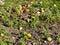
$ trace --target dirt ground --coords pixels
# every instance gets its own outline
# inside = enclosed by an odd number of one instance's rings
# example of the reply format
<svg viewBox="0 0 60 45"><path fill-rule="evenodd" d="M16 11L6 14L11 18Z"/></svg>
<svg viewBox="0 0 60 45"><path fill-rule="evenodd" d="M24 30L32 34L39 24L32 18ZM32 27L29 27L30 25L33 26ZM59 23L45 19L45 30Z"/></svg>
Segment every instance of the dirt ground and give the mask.
<svg viewBox="0 0 60 45"><path fill-rule="evenodd" d="M52 41L47 41L46 37L43 35L44 28L43 30L43 28L39 28L33 29L29 27L23 27L23 31L30 33L31 33L34 39L26 39L25 41L26 45L59 45L60 43L57 42L56 39L57 34L60 33L60 24L45 24L45 26L48 30L49 36L52 37ZM1 22L0 24L0 28L1 27L6 30L4 31L9 33L7 34L8 38L7 42L11 42L11 44L9 45L20 45L19 41L20 39L18 35L18 33L19 35L21 31L13 28L12 27L8 27L4 26Z"/></svg>

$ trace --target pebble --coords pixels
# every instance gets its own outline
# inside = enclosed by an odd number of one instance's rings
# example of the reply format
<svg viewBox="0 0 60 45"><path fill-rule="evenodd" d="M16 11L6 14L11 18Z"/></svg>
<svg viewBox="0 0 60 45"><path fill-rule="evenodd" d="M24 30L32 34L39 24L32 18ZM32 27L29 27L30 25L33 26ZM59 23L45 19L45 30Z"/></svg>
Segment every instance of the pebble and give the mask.
<svg viewBox="0 0 60 45"><path fill-rule="evenodd" d="M44 43L47 43L47 41L44 41Z"/></svg>
<svg viewBox="0 0 60 45"><path fill-rule="evenodd" d="M52 41L52 38L50 37L47 38L48 41Z"/></svg>
<svg viewBox="0 0 60 45"><path fill-rule="evenodd" d="M33 45L36 45L36 43L33 43Z"/></svg>
<svg viewBox="0 0 60 45"><path fill-rule="evenodd" d="M27 43L26 45L31 45L31 43Z"/></svg>

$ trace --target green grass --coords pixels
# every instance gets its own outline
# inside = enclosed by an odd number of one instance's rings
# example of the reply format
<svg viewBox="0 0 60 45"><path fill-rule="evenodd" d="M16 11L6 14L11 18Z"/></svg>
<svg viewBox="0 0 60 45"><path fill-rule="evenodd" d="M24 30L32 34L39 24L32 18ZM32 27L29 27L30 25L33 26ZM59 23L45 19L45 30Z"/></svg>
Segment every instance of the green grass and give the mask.
<svg viewBox="0 0 60 45"><path fill-rule="evenodd" d="M5 27L7 25L8 27L12 27L19 30L19 31L20 27L26 27L26 26L29 26L30 28L38 28L39 27L39 28L44 28L44 25L45 23L53 23L55 24L58 23L58 19L60 19L60 0L29 0L29 1L28 0L26 1L26 0L2 0L1 4L0 4L0 22L2 22L2 24L5 24ZM0 45L7 45L5 41L5 37L4 37L4 40L2 40L0 41ZM2 31L2 29L0 29L0 33L2 33L6 35L6 32L4 32L4 30ZM44 30L44 34L46 36L48 35L47 30ZM21 45L26 45L24 44L25 43L24 40L21 39L22 41L21 41ZM60 35L57 36L57 41L60 42ZM26 17L23 16L26 16L30 14L30 17L27 17L27 19L25 19ZM19 37L22 37L23 39L25 39L25 38L23 38L23 36L25 36L24 34L19 34L22 35L22 36ZM29 21L26 20L31 19ZM29 11L26 10L29 9ZM32 16L34 16L33 18ZM38 13L38 12L40 12ZM21 17L23 17L21 18ZM20 6L21 6L21 7ZM23 19L22 18L23 18ZM24 43L23 42L24 42Z"/></svg>
<svg viewBox="0 0 60 45"><path fill-rule="evenodd" d="M56 2L55 0L49 0L49 1L43 0L41 1L41 0L38 0L36 1L36 0L31 0L31 1L29 1L29 4L28 1L21 0L19 1L20 0L12 1L12 0L9 1L9 0L4 0L4 1L2 1L4 3L3 5L0 5L0 15L5 17L4 18L1 18L1 22L3 22L3 23L7 23L7 25L9 25L9 26L17 28L16 27L18 28L19 27L19 25L22 25L22 24L17 24L21 22L17 20L19 20L19 16L18 15L21 15L18 13L18 11L21 11L19 10L21 7L19 7L20 4L22 6L22 5L26 5L27 7L26 9L28 8L30 10L30 12L34 13L35 16L37 12L37 9L39 9L40 13L39 16L37 15L40 20L44 21L49 23L50 22L53 21L53 22L56 22L57 18L60 18L60 13L59 12L60 12L60 8L59 8L60 6L59 5L60 4L60 1L57 0ZM34 21L29 22L31 24L31 27L34 27L33 25L37 25L34 23ZM42 12L41 8L43 8L43 10L44 12ZM27 6L30 5L30 7ZM56 7L53 6L56 5ZM34 8L37 8L37 9ZM19 2L17 3L17 2ZM13 13L11 14L11 13ZM23 20L23 21L25 21ZM10 21L12 21L10 22ZM23 10L23 9L22 9ZM27 13L27 12L26 12ZM23 14L22 14L23 15ZM37 17L36 17L37 18ZM35 21L36 22L36 21ZM25 24L24 25L25 25ZM36 26L35 27L36 27Z"/></svg>

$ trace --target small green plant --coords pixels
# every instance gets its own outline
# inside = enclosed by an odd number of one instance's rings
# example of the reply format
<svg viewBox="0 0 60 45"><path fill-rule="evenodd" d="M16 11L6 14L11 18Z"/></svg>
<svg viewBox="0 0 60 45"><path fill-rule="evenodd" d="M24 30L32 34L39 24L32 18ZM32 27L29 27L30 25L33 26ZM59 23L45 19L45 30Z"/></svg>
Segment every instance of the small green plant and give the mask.
<svg viewBox="0 0 60 45"><path fill-rule="evenodd" d="M0 45L7 45L7 42L6 42L8 38L6 35L8 34L7 31L6 33L4 29L0 29L0 37L3 39L0 39Z"/></svg>
<svg viewBox="0 0 60 45"><path fill-rule="evenodd" d="M43 27L44 30L43 35L47 38L49 35L48 30L44 28Z"/></svg>
<svg viewBox="0 0 60 45"><path fill-rule="evenodd" d="M57 37L57 42L60 42L60 34L58 34Z"/></svg>
<svg viewBox="0 0 60 45"><path fill-rule="evenodd" d="M30 25L30 27L35 28L36 28L37 23L39 20L39 18L37 14L33 17L35 18L31 18Z"/></svg>
<svg viewBox="0 0 60 45"><path fill-rule="evenodd" d="M32 12L36 12L35 11L34 7L30 7L30 11Z"/></svg>
<svg viewBox="0 0 60 45"><path fill-rule="evenodd" d="M13 27L13 23L14 25L13 21L10 21L9 19L8 24L10 27Z"/></svg>
<svg viewBox="0 0 60 45"><path fill-rule="evenodd" d="M22 37L20 40L20 45L26 45L25 40L24 41Z"/></svg>
<svg viewBox="0 0 60 45"><path fill-rule="evenodd" d="M0 45L6 45L8 44L4 41L0 40Z"/></svg>
<svg viewBox="0 0 60 45"><path fill-rule="evenodd" d="M24 32L20 32L19 36L20 38L20 45L26 45L25 41L27 37L24 35Z"/></svg>
<svg viewBox="0 0 60 45"><path fill-rule="evenodd" d="M1 15L5 17L2 17L1 21L4 23L7 23L9 19L9 17L10 17L8 13L4 12L2 13L5 13Z"/></svg>
<svg viewBox="0 0 60 45"><path fill-rule="evenodd" d="M27 24L27 22L22 20L20 23L20 26L26 26Z"/></svg>

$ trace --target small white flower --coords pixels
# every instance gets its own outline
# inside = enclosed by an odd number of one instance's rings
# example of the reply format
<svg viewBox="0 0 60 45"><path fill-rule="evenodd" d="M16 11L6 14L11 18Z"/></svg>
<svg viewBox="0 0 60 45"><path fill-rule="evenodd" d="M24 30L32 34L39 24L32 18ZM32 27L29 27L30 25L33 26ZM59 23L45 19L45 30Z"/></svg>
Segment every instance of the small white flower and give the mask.
<svg viewBox="0 0 60 45"><path fill-rule="evenodd" d="M20 27L20 30L24 29L22 28L24 27Z"/></svg>
<svg viewBox="0 0 60 45"><path fill-rule="evenodd" d="M42 4L42 1L39 3Z"/></svg>
<svg viewBox="0 0 60 45"><path fill-rule="evenodd" d="M57 7L56 3L55 5L54 3L54 7Z"/></svg>
<svg viewBox="0 0 60 45"><path fill-rule="evenodd" d="M4 4L3 0L0 0L0 5L4 5Z"/></svg>
<svg viewBox="0 0 60 45"><path fill-rule="evenodd" d="M38 11L37 13L39 17L40 13L40 12Z"/></svg>

